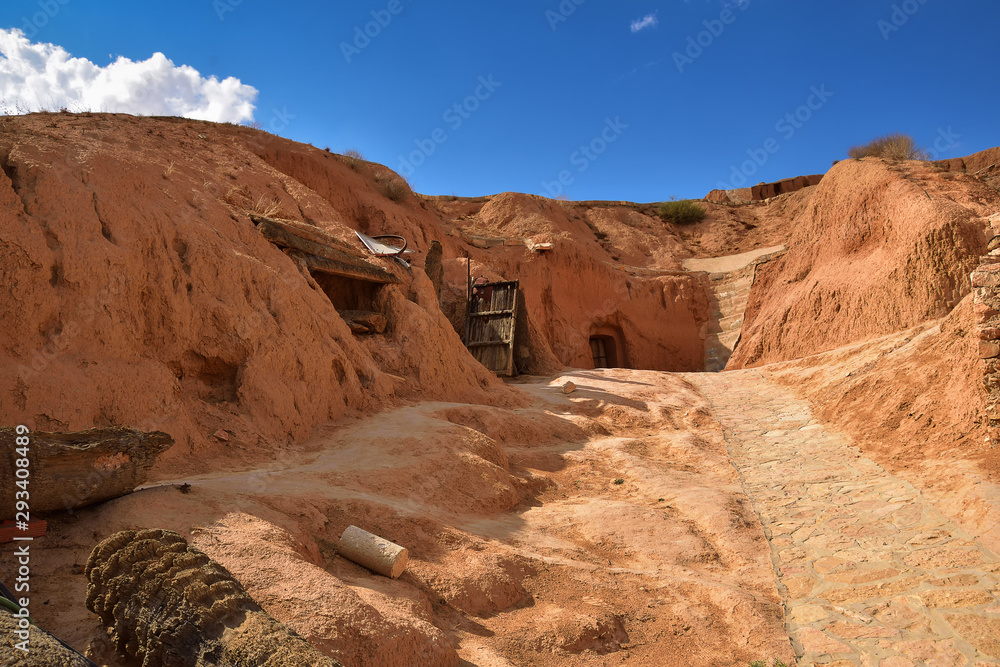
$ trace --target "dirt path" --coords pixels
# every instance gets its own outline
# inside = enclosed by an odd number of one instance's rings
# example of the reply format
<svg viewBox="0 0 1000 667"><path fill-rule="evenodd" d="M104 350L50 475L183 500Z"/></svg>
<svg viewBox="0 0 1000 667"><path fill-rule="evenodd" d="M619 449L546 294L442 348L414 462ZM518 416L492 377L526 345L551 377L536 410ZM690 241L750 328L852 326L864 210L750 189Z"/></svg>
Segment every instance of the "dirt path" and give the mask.
<svg viewBox="0 0 1000 667"><path fill-rule="evenodd" d="M911 484L895 477L861 454L847 436L828 429L813 419L809 404L752 370L716 374L685 375L710 400L724 429L728 451L766 531L786 610L786 623L800 666L815 665L881 667L1000 665L1000 560L933 507Z"/></svg>

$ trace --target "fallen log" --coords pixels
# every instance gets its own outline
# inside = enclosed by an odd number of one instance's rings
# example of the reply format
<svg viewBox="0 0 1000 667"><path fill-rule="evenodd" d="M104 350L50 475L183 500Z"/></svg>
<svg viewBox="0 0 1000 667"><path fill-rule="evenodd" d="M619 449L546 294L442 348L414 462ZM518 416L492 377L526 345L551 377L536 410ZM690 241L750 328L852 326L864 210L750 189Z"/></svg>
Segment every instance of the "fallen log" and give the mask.
<svg viewBox="0 0 1000 667"><path fill-rule="evenodd" d="M81 432L55 433L37 431L19 436L12 428L0 428L0 482L0 518L9 519L15 510L15 492L28 490L30 512L41 512L71 510L128 494L146 481L147 475L159 455L173 444L171 436L162 432L146 433L125 428L93 429Z"/></svg>
<svg viewBox="0 0 1000 667"><path fill-rule="evenodd" d="M86 604L110 630L118 651L138 660L145 667L342 667L341 663L322 654L300 636L265 612L226 569L202 552L189 546L181 535L167 530L121 531L100 543L91 553L84 571L89 582Z"/></svg>

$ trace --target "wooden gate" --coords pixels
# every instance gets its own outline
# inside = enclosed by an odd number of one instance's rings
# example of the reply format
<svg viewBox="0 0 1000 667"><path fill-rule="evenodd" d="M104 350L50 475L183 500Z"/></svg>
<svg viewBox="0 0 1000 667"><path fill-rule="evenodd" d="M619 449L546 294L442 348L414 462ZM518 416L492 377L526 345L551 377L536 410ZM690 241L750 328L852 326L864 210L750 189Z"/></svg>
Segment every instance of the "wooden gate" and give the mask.
<svg viewBox="0 0 1000 667"><path fill-rule="evenodd" d="M490 370L500 375L513 376L516 372L514 364L514 347L518 306L519 281L476 284L468 303L465 333L465 344L476 359Z"/></svg>

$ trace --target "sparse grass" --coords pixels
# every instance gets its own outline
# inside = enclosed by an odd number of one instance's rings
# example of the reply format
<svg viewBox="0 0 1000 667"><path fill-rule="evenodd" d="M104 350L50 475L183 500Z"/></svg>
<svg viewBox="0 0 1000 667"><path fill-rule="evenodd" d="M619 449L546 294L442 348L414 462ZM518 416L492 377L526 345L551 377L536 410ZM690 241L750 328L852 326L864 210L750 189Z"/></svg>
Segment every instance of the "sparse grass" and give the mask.
<svg viewBox="0 0 1000 667"><path fill-rule="evenodd" d="M694 224L704 219L706 212L705 208L691 200L673 200L664 202L659 206L659 214L662 219L669 222L680 225Z"/></svg>
<svg viewBox="0 0 1000 667"><path fill-rule="evenodd" d="M265 195L261 195L250 210L252 213L269 218L278 216L282 210L280 202L275 198L267 199Z"/></svg>
<svg viewBox="0 0 1000 667"><path fill-rule="evenodd" d="M891 160L926 160L930 157L928 153L919 147L911 136L900 133L892 133L877 137L866 144L853 146L847 150L849 158L860 159L866 157L876 157Z"/></svg>
<svg viewBox="0 0 1000 667"><path fill-rule="evenodd" d="M754 661L749 663L749 667L768 667L767 661ZM773 663L773 667L788 667L783 661L775 659Z"/></svg>
<svg viewBox="0 0 1000 667"><path fill-rule="evenodd" d="M166 168L162 174L163 179L169 179L176 171L174 162L171 162Z"/></svg>
<svg viewBox="0 0 1000 667"><path fill-rule="evenodd" d="M344 162L353 170L358 171L361 167L365 160L361 153L357 150L353 149L348 149L343 155Z"/></svg>
<svg viewBox="0 0 1000 667"><path fill-rule="evenodd" d="M235 208L244 208L246 204L252 200L250 189L245 185L234 186L229 189L226 194L221 197L222 201Z"/></svg>

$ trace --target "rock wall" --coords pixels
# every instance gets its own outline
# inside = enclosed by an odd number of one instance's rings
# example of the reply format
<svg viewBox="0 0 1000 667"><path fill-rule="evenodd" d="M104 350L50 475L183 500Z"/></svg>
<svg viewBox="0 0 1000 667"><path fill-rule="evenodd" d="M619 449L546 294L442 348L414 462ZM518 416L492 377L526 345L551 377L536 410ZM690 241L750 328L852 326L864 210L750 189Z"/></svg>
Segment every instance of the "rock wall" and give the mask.
<svg viewBox="0 0 1000 667"><path fill-rule="evenodd" d="M608 326L620 330L628 367L651 370L678 371L702 370L704 362L704 338L709 316L708 296L702 283L696 276L679 271L642 274L623 270L602 261L570 241L556 241L552 251L534 253L524 248L499 247L473 252L472 273L493 280L519 280L524 299L528 335L527 353L517 355L518 369L524 373L548 373L563 367L594 368L589 338ZM466 259L445 261L447 284L445 310L451 314L456 330L464 330Z"/></svg>
<svg viewBox="0 0 1000 667"><path fill-rule="evenodd" d="M975 309L979 343L978 344L979 356L982 360L982 384L987 394L985 417L988 421L988 425L994 434L1000 433L1000 256L990 255L982 257L982 264L970 275L975 301Z"/></svg>
<svg viewBox="0 0 1000 667"><path fill-rule="evenodd" d="M483 200L436 201L448 232L446 239L445 288L442 292L443 307L456 331L464 331L467 275L491 280L519 280L524 299L527 339L516 359L520 372L538 374L554 372L563 367L594 368L589 338L609 328L619 332L624 343L621 356L631 368L671 371L702 370L705 328L709 319L708 294L698 278L683 272L674 252L682 246L672 228L650 215L628 207L608 206L589 209L520 193L504 193Z"/></svg>
<svg viewBox="0 0 1000 667"><path fill-rule="evenodd" d="M779 195L792 193L807 187L817 185L824 179L822 174L801 176L770 183L761 183L751 187L726 190L714 190L704 197L706 201L725 204L742 204L766 200Z"/></svg>

